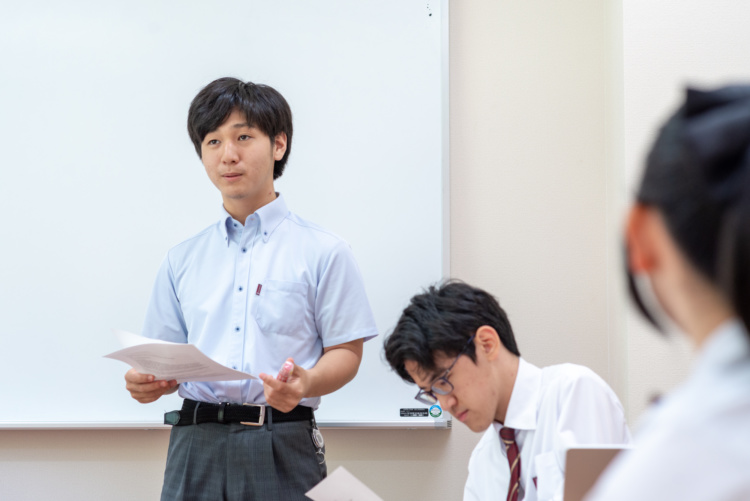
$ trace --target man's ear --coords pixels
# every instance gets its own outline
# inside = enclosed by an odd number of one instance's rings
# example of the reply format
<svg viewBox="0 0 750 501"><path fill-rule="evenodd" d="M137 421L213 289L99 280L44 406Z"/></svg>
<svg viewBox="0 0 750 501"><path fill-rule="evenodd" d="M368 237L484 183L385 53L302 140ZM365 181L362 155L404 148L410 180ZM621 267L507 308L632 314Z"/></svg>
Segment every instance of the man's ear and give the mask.
<svg viewBox="0 0 750 501"><path fill-rule="evenodd" d="M490 326L484 325L477 329L474 342L477 355L485 357L489 360L493 360L499 356L502 345L498 334L494 328Z"/></svg>
<svg viewBox="0 0 750 501"><path fill-rule="evenodd" d="M285 132L281 132L275 136L273 143L273 152L274 160L278 161L282 159L286 151L287 145L287 136Z"/></svg>
<svg viewBox="0 0 750 501"><path fill-rule="evenodd" d="M628 265L633 273L646 273L652 271L657 262L657 256L653 232L653 219L655 216L652 209L641 204L635 204L630 210L628 216L626 226L626 242L628 253Z"/></svg>

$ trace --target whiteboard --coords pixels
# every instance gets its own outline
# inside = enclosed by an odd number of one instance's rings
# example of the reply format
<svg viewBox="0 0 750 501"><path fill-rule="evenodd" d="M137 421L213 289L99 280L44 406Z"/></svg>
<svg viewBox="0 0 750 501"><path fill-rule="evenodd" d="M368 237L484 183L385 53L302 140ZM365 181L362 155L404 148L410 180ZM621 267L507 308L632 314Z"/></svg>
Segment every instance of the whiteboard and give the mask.
<svg viewBox="0 0 750 501"><path fill-rule="evenodd" d="M3 231L0 266L0 377L3 400L0 410L0 428L159 428L164 412L180 407L176 394L147 405L135 403L124 388L125 364L101 357L119 348L111 328L140 332L155 273L168 249L218 220L222 199L208 179L188 137L185 122L190 101L202 86L223 75L272 85L286 97L294 113L294 144L284 176L275 183L292 211L340 235L350 243L361 268L381 336L366 344L362 366L355 380L337 393L324 397L317 415L321 426L356 427L450 427L448 418L400 418L400 409L424 407L413 400L417 387L403 383L382 359L382 343L413 294L448 275L448 168L447 43L448 1L401 0L249 1L226 4L191 1L39 1L5 4L0 22L0 135L5 143L0 199L0 219Z"/></svg>

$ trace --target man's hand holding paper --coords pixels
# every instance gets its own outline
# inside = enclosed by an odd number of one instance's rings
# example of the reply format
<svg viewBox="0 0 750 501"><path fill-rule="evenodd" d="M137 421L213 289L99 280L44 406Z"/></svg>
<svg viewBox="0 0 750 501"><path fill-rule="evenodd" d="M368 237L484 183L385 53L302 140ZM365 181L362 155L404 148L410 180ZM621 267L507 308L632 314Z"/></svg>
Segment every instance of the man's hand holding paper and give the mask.
<svg viewBox="0 0 750 501"><path fill-rule="evenodd" d="M157 380L154 375L140 373L135 369L131 369L125 374L126 388L134 399L141 403L149 403L155 401L165 394L175 392L179 384L176 380Z"/></svg>
<svg viewBox="0 0 750 501"><path fill-rule="evenodd" d="M115 330L118 339L125 348L104 356L122 361L133 367L125 376L127 389L135 399L142 403L153 402L164 394L173 392L179 383L189 381L221 381L251 379L256 378L251 374L231 369L212 360L191 344L175 343L147 338L124 331Z"/></svg>

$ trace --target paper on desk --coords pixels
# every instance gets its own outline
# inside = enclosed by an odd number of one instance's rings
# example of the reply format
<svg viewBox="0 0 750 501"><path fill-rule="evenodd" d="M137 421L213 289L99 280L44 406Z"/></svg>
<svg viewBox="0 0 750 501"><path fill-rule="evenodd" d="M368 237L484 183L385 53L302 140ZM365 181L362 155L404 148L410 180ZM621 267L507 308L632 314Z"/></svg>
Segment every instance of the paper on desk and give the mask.
<svg viewBox="0 0 750 501"><path fill-rule="evenodd" d="M373 492L364 484L343 467L339 466L335 471L306 493L306 496L310 498L314 501L384 501Z"/></svg>
<svg viewBox="0 0 750 501"><path fill-rule="evenodd" d="M114 330L120 342L125 348L106 355L105 357L125 362L141 373L154 375L157 380L170 380L175 379L179 383L190 381L223 381L249 379L257 378L251 374L228 368L212 360L191 344L177 343L143 337L126 331Z"/></svg>

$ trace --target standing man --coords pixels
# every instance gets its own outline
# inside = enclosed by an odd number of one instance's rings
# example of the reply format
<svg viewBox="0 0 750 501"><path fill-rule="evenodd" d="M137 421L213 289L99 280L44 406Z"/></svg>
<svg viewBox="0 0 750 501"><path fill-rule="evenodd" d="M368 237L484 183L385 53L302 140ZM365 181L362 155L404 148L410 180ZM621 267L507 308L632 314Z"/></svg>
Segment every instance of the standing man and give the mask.
<svg viewBox="0 0 750 501"><path fill-rule="evenodd" d="M390 365L403 379L420 387L415 399L429 405L437 403L475 432L486 431L472 453L464 496L465 500L489 500L504 499L510 501L563 500L565 451L571 446L587 444L625 444L631 441L622 407L615 394L603 380L588 368L571 364L556 365L540 369L521 358L507 315L492 296L483 290L458 282L449 282L412 298L385 344L385 355Z"/></svg>
<svg viewBox="0 0 750 501"><path fill-rule="evenodd" d="M260 380L175 383L131 370L125 375L127 391L141 403L152 402L178 388L184 403L181 411L166 413L165 420L172 428L161 500L205 500L228 499L305 500L304 493L325 477L324 447L313 416L322 396L341 388L357 374L364 341L378 335L362 279L348 244L336 236L290 212L282 196L274 191L274 180L282 175L292 144L292 113L284 97L271 87L222 77L201 90L190 105L187 130L209 177L222 194L221 220L170 250L158 273L142 333L148 337L193 344L214 360L233 369L259 374ZM286 382L274 377L287 360L294 364Z"/></svg>

